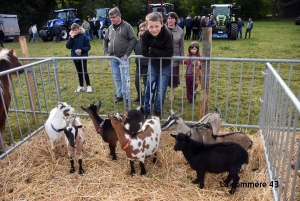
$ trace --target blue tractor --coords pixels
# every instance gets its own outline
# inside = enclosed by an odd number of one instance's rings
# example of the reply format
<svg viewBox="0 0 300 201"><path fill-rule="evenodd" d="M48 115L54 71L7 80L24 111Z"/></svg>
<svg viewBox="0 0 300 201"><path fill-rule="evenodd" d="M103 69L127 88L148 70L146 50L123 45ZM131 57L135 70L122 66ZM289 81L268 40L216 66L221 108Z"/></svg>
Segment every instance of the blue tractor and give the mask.
<svg viewBox="0 0 300 201"><path fill-rule="evenodd" d="M96 8L94 11L93 15L94 17L94 23L96 26L96 22L99 17L102 24L103 24L101 29L102 31L102 33L103 37L102 37L103 39L105 35L109 26L111 25L111 22L109 16L109 10L112 8ZM98 33L94 33L94 35L98 35Z"/></svg>
<svg viewBox="0 0 300 201"><path fill-rule="evenodd" d="M55 34L54 35L53 29L57 21L61 28L61 40L66 40L68 39L71 26L73 23L77 23L81 26L82 22L79 18L75 17L77 16L77 10L74 8L65 8L67 9L63 9L51 11L49 16L50 20L47 21L46 26L45 25L41 31L40 29L39 35L45 43L47 41L52 41Z"/></svg>

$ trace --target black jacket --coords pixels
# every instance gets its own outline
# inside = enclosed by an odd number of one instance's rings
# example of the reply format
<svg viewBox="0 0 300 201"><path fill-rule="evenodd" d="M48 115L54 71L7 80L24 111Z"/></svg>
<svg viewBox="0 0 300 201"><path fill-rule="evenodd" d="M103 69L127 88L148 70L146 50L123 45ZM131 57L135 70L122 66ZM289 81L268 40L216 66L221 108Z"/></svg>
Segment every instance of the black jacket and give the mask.
<svg viewBox="0 0 300 201"><path fill-rule="evenodd" d="M146 57L172 57L174 53L174 49L173 40L172 34L163 26L160 33L155 38L154 36L150 34L149 30L148 30L143 34L141 38L142 40L142 55ZM160 67L160 60L158 59L152 59L151 61L151 65L155 67ZM163 59L162 62L162 67L165 67L170 66L172 60L168 59Z"/></svg>
<svg viewBox="0 0 300 201"><path fill-rule="evenodd" d="M142 48L141 50L142 43L141 39L139 39L136 44L134 50L135 54L138 55L142 55ZM140 59L136 58L136 65L140 65L139 64L142 66L148 66L149 60L150 59Z"/></svg>
<svg viewBox="0 0 300 201"><path fill-rule="evenodd" d="M86 35L85 36L85 32L82 27L81 29L80 27L79 32L74 38L69 37L68 42L67 40L66 47L67 49L71 49L71 56L74 57L80 57L75 52L76 49L81 49L82 51L81 55L80 56L83 57L88 56L88 51L91 49L90 42Z"/></svg>

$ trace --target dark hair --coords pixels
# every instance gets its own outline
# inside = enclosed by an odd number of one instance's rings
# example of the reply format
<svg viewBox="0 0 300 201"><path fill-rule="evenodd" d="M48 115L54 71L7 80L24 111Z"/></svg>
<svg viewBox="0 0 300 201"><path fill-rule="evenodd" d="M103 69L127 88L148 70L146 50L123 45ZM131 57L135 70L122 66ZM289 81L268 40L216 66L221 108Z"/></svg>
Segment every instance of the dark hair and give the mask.
<svg viewBox="0 0 300 201"><path fill-rule="evenodd" d="M169 12L167 15L168 17L175 18L176 22L177 25L178 19L178 15L174 12Z"/></svg>
<svg viewBox="0 0 300 201"><path fill-rule="evenodd" d="M196 47L197 49L196 55L200 56L200 52L199 45L197 41L193 41L193 43L192 41L188 48L189 55L193 55L192 54L190 49Z"/></svg>
<svg viewBox="0 0 300 201"><path fill-rule="evenodd" d="M73 23L71 26L71 30L79 29L80 27L77 23Z"/></svg>

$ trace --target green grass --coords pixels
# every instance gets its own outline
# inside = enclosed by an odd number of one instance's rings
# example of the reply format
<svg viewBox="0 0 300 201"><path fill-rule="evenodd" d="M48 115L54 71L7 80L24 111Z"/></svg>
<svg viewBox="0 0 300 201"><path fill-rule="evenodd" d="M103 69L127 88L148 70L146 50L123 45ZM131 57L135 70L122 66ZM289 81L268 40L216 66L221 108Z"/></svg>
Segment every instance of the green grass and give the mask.
<svg viewBox="0 0 300 201"><path fill-rule="evenodd" d="M262 93L263 79L262 72L265 67L265 63L239 62L227 62L223 61L219 62L213 61L211 65L210 96L210 111L212 111L214 104L221 109L224 122L232 124L244 124L257 125L260 108L260 104L259 99ZM300 43L299 36L300 30L300 26L296 26L293 21L260 21L254 23L254 27L251 33L251 39L239 39L235 41L224 39L213 39L212 46L212 57L235 58L289 59L300 59L299 51ZM76 72L72 66L72 62L68 61L65 63L61 61L56 61L59 66L58 73L60 81L62 100L72 104L78 113L82 112L80 108L81 105L87 105L95 101L101 100L103 103L102 110L99 112L103 114L112 113L116 111L123 112L123 104L119 104L115 106L112 102L114 98L115 88L112 79L111 71L107 60L96 60L88 62L88 70L95 73L89 75L95 92L88 94L81 93L78 96L74 91L78 83ZM41 105L42 111L50 111L54 105L54 101L57 101L52 62L35 67L37 92ZM176 96L175 100L171 105L167 93L163 114L164 119L168 116L171 108L175 110L180 109L184 115L184 119L196 121L199 119L199 100L200 90L198 87L198 94L194 108L186 101L184 77L180 72L181 80L181 84L176 90ZM64 41L57 43L53 42L43 43L27 43L29 56L33 58L42 57L70 57L70 50L66 49ZM291 71L291 64L280 63L279 73L286 82L290 81L291 88L298 96L299 90L300 63L294 64ZM38 115L39 122L36 125L30 118L32 114L27 114L27 118L22 114L18 114L19 124L28 126L21 127L22 133L26 136L35 127L39 127L46 120L48 115ZM23 108L22 103L22 96L25 101L25 108L30 110L29 103L29 98L24 77L20 76L21 87L17 87L16 97L18 108ZM90 56L103 56L103 41L93 40L91 44ZM131 63L131 83L132 99L136 97L134 82L134 76L135 68L134 61L132 58ZM19 42L4 43L5 48L13 48L19 57L22 55ZM185 54L186 56L187 50L191 41L185 41ZM18 133L18 129L16 125L12 126L13 133ZM14 113L12 113L9 120L13 122L16 118ZM275 69L278 69L278 63L273 63ZM14 78L14 86L18 86L17 82ZM45 97L41 92L46 91ZM202 44L200 41L201 51L202 53ZM253 94L250 100L250 92ZM25 122L28 117L29 123ZM252 75L254 79L252 83Z"/></svg>

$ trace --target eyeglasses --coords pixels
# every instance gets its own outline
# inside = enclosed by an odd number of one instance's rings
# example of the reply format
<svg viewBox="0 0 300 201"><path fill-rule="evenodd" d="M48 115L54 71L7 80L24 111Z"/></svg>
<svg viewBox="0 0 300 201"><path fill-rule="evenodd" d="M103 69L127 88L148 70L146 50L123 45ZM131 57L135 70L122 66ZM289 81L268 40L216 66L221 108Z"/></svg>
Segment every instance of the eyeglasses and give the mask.
<svg viewBox="0 0 300 201"><path fill-rule="evenodd" d="M114 16L110 16L109 18L112 19L116 19L114 18L118 17L118 15Z"/></svg>

